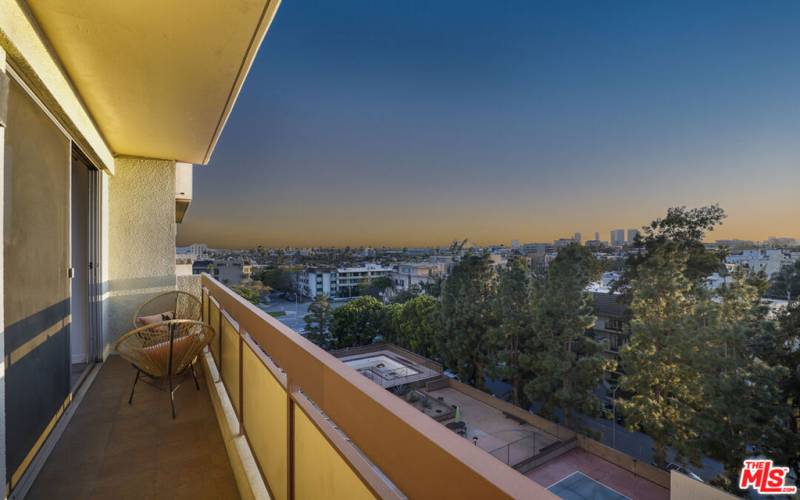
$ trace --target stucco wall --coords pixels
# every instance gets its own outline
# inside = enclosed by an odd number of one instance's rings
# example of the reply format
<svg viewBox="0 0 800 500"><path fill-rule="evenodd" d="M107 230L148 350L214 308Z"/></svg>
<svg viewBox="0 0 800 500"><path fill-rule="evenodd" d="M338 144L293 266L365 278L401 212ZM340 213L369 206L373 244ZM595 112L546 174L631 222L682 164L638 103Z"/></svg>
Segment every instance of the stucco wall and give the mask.
<svg viewBox="0 0 800 500"><path fill-rule="evenodd" d="M104 335L106 350L119 336L132 328L132 318L138 306L153 296L176 288L175 243L176 234L175 213L175 161L169 161L132 158L117 158L115 168L116 174L108 180L108 258L108 278L106 282L106 299L104 305L105 326Z"/></svg>

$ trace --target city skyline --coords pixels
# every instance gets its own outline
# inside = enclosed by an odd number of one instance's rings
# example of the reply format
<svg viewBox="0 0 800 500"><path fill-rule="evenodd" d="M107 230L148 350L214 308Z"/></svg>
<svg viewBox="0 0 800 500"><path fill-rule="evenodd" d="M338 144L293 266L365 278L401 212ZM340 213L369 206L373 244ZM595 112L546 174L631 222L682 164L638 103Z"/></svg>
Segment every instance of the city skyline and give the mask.
<svg viewBox="0 0 800 500"><path fill-rule="evenodd" d="M440 245L466 237L478 243L555 240L580 231L586 239L597 230L605 240L612 228L639 228L678 204L693 207L719 203L729 216L711 238L762 240L778 234L795 237L800 203L792 188L800 184L799 107L786 104L800 102L799 4L783 4L783 9L767 9L745 2L645 4L542 4L522 2L495 10L419 2L376 4L364 1L344 5L286 4L271 29L208 168L195 168L195 200L178 232L178 243L206 242L215 246L409 246Z"/></svg>
<svg viewBox="0 0 800 500"><path fill-rule="evenodd" d="M337 244L322 244L313 242L298 244L271 244L259 243L241 246L221 245L216 246L205 241L192 241L182 242L177 246L185 248L197 244L206 245L211 248L238 250L249 250L260 246L267 248L361 248L441 248L448 247L455 242L461 242L465 240L481 246L489 247L494 246L504 246L513 249L515 243L521 246L528 244L546 244L551 245L558 240L569 239L575 239L576 235L581 234L581 239L578 243L585 246L590 240L582 234L588 234L594 238L595 232L584 233L576 230L572 235L567 231L549 239L528 239L515 237L507 240L487 240L483 241L467 236L456 237L438 242L422 242L415 244L355 244L351 243ZM800 237L792 234L781 234L773 235L757 240L733 236L727 237L716 237L712 231L704 242L711 244L719 241L728 242L732 241L749 242L756 244L769 244L770 240L776 239L780 240L787 239L800 243ZM606 233L600 232L599 242L606 244L611 244L610 233L613 229L608 229ZM634 230L641 232L642 227L624 228L626 244L632 241L627 231Z"/></svg>

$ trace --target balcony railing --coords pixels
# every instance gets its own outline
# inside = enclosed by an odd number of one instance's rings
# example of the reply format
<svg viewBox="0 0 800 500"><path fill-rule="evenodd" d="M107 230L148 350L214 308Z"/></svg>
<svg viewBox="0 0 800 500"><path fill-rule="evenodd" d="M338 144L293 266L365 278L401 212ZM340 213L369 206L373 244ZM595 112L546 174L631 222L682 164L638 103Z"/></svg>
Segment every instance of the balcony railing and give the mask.
<svg viewBox="0 0 800 500"><path fill-rule="evenodd" d="M272 496L279 499L304 498L555 498L552 494L364 377L357 372L245 300L205 273L202 277L203 319L218 331L210 350L237 416L241 433L245 436Z"/></svg>

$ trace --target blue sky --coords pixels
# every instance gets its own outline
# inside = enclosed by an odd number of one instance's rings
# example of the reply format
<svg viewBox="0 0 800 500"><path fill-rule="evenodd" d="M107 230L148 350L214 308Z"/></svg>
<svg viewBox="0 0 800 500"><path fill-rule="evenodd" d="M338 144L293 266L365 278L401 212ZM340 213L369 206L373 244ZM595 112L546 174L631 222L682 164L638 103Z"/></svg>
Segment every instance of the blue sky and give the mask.
<svg viewBox="0 0 800 500"><path fill-rule="evenodd" d="M730 216L715 236L763 239L774 234L800 237L800 27L800 2L497 1L286 1L281 5L209 166L195 169L195 200L179 232L179 243L203 241L216 246L291 245L436 245L467 237L480 242L545 241L582 231L585 237L619 227L638 227L665 212L668 206L720 203Z"/></svg>

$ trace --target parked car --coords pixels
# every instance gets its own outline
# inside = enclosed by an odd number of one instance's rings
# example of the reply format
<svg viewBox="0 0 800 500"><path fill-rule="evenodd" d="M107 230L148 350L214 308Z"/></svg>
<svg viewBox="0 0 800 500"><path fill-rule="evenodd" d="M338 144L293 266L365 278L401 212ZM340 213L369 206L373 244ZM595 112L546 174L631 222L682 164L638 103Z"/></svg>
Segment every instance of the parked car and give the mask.
<svg viewBox="0 0 800 500"><path fill-rule="evenodd" d="M673 463L668 463L665 468L668 472L674 470L690 477L691 478L701 482L704 481L696 474L682 465Z"/></svg>

